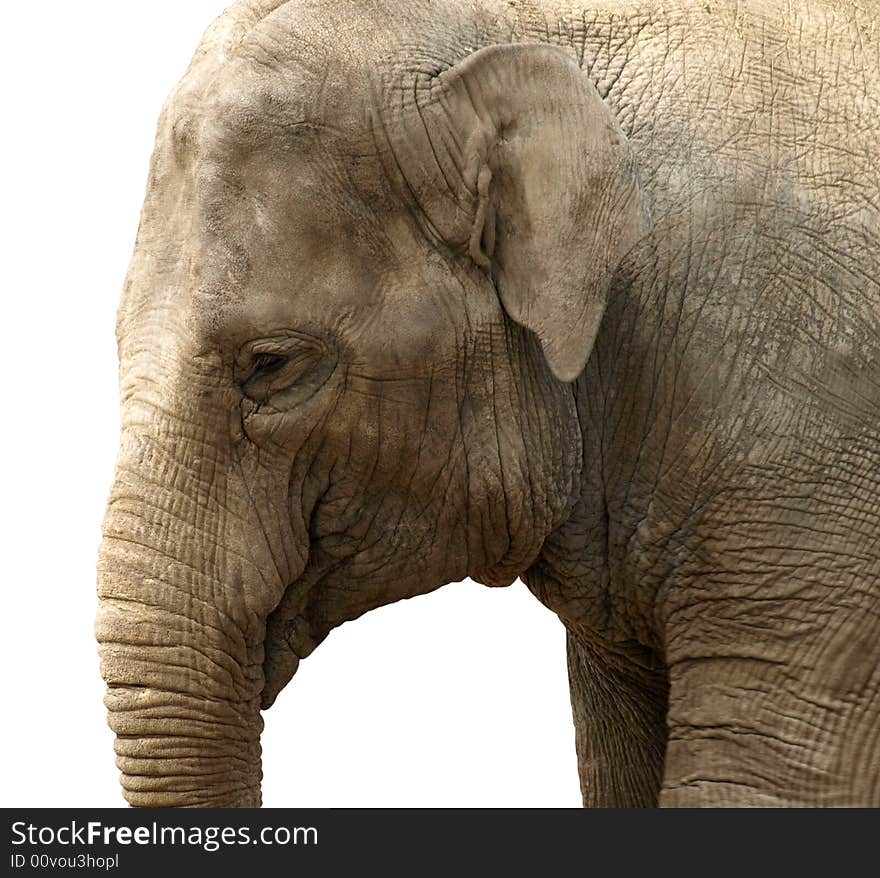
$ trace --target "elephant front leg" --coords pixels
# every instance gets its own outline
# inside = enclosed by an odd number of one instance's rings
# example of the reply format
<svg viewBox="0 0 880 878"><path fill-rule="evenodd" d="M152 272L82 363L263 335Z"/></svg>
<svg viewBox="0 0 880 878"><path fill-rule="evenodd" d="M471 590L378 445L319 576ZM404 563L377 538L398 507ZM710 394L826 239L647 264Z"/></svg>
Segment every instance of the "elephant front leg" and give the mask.
<svg viewBox="0 0 880 878"><path fill-rule="evenodd" d="M706 587L700 590L705 597L680 598L671 608L667 654L670 675L668 748L660 805L666 807L880 807L880 619L877 601L864 581L862 589L845 590L843 574L834 577L834 589L817 583L819 571L800 571L775 588L749 589L749 598Z"/></svg>
<svg viewBox="0 0 880 878"><path fill-rule="evenodd" d="M656 805L662 781L666 740L667 683L665 669L650 651L638 644L604 644L582 633L575 634L569 629L567 636L568 667L581 790L585 807L652 807Z"/></svg>

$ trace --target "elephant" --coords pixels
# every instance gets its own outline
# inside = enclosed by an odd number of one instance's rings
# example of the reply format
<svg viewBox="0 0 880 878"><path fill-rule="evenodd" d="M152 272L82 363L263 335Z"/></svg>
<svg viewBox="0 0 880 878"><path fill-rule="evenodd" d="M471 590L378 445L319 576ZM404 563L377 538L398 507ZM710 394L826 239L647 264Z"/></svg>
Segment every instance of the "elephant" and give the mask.
<svg viewBox="0 0 880 878"><path fill-rule="evenodd" d="M468 578L494 588L520 580L564 624L580 787L589 807L880 806L880 14L844 0L408 0L238 0L211 26L161 113L141 221L117 316L122 436L98 560L98 649L124 797L133 806L260 806L262 714L330 630L374 608Z"/></svg>

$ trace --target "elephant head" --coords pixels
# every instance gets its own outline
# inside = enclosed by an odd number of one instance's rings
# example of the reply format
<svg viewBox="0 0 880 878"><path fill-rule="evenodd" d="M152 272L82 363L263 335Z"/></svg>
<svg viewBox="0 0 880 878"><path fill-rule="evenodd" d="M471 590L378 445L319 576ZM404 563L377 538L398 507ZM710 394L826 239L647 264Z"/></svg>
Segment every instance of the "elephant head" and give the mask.
<svg viewBox="0 0 880 878"><path fill-rule="evenodd" d="M646 227L631 151L616 122L573 58L559 49L527 44L456 48L442 71L389 62L383 46L348 57L343 45L329 62L316 63L312 44L276 18L214 29L163 111L134 255L118 316L123 433L100 554L97 635L124 794L134 805L259 805L261 715L312 649L336 626L378 606L469 577L490 585L508 585L534 561L547 535L566 518L579 482L583 443L571 386L589 355L615 268Z"/></svg>

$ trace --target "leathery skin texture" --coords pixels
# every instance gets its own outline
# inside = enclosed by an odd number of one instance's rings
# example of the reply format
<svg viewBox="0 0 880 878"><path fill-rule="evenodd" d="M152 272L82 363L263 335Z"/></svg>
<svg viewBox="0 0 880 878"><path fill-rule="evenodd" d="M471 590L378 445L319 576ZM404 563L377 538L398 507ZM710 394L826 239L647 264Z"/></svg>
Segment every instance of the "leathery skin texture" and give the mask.
<svg viewBox="0 0 880 878"><path fill-rule="evenodd" d="M373 608L468 577L496 587L520 578L564 623L581 785L588 806L880 806L880 14L870 5L842 1L570 0L257 1L240 0L212 25L162 112L136 246L118 313L123 433L99 559L97 636L124 795L135 806L258 806L261 715L331 629Z"/></svg>

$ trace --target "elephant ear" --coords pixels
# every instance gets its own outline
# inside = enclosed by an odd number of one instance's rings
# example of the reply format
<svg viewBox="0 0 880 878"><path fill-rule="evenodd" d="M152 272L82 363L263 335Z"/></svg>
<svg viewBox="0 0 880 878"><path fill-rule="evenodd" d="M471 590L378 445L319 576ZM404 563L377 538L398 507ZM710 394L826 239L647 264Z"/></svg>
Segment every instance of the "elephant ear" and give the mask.
<svg viewBox="0 0 880 878"><path fill-rule="evenodd" d="M613 274L622 257L648 230L649 220L641 198L632 151L617 122L573 57L559 48L544 45L514 44L482 48L437 76L423 76L409 92L409 106L401 106L399 123L385 127L393 154L428 232L462 254L466 254L491 277L508 317L537 335L551 370L562 381L573 381L585 366L601 319Z"/></svg>

